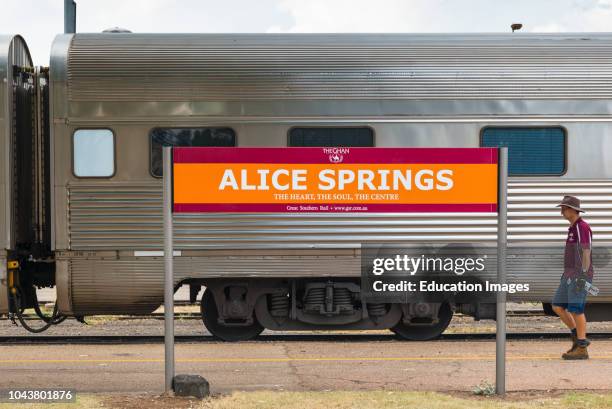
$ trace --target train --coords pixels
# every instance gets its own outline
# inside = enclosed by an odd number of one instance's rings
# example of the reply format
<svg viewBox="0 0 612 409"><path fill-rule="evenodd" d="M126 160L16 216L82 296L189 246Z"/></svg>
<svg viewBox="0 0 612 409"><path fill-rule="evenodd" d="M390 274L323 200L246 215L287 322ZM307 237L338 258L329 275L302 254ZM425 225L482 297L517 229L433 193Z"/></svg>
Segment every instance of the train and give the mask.
<svg viewBox="0 0 612 409"><path fill-rule="evenodd" d="M56 287L57 301L53 315L40 314L46 328L66 318L105 314L149 314L163 302L162 146L237 147L509 147L508 218L508 282L530 284L531 292L509 296L509 300L549 303L563 269L562 251L568 226L555 206L566 193L580 197L593 230L595 280L601 295L589 298L588 320L612 320L612 267L608 262L612 233L612 34L150 34L107 32L58 35L52 43L49 67L34 65L25 40L19 35L0 36L0 259L0 313L19 319L26 308L37 308L36 288ZM498 219L492 213L211 213L174 215L175 287L189 286L192 302L200 302L205 328L224 341L253 339L264 330L351 330L390 329L405 339L427 340L441 335L456 311L481 319L495 319L495 308L484 304L423 303L408 305L363 303L360 288L360 256L363 243L418 245L422 243L495 243ZM514 248L529 249L528 254L517 254Z"/></svg>

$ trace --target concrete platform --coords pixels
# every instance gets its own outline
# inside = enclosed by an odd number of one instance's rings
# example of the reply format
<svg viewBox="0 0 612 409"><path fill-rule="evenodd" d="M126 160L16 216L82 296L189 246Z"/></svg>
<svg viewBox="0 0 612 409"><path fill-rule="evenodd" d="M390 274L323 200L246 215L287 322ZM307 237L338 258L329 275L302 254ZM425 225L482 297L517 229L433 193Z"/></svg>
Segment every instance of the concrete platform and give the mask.
<svg viewBox="0 0 612 409"><path fill-rule="evenodd" d="M458 341L406 342L390 340L377 342L323 342L279 341L269 342L182 344L176 345L177 373L198 374L209 380L213 393L241 390L404 390L469 391L483 380L494 383L495 345L494 341ZM41 345L0 347L0 382L4 389L19 388L73 388L81 392L162 393L164 380L163 345ZM565 389L612 390L612 340L593 342L590 349L591 359L587 361L562 361L559 356L569 345L569 341L508 341L508 391Z"/></svg>

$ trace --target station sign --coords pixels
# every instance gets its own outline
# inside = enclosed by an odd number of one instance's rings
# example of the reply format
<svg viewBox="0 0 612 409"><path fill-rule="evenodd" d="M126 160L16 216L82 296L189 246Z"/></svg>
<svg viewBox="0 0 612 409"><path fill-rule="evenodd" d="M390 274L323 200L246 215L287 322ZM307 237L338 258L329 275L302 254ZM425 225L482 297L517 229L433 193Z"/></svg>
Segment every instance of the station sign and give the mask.
<svg viewBox="0 0 612 409"><path fill-rule="evenodd" d="M498 196L498 150L494 148L358 148L354 147L318 148L175 147L173 151L173 210L178 213L221 212L325 213L412 212L496 212Z"/></svg>

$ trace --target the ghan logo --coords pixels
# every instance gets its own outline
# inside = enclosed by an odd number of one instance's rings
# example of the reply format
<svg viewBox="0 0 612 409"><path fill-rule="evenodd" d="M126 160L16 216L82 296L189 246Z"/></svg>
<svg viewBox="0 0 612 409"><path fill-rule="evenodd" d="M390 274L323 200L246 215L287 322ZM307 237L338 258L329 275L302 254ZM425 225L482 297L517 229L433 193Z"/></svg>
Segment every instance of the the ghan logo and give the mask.
<svg viewBox="0 0 612 409"><path fill-rule="evenodd" d="M434 149L423 148L199 148L174 148L173 180L174 184L174 207L177 212L437 212L492 212L496 210L497 196L497 150L489 148Z"/></svg>
<svg viewBox="0 0 612 409"><path fill-rule="evenodd" d="M350 149L348 148L323 148L323 153L327 155L330 162L331 163L339 163L343 162L344 158L344 155L348 155L350 153Z"/></svg>
<svg viewBox="0 0 612 409"><path fill-rule="evenodd" d="M331 163L340 163L342 162L344 158L343 155L336 154L332 154L328 156Z"/></svg>

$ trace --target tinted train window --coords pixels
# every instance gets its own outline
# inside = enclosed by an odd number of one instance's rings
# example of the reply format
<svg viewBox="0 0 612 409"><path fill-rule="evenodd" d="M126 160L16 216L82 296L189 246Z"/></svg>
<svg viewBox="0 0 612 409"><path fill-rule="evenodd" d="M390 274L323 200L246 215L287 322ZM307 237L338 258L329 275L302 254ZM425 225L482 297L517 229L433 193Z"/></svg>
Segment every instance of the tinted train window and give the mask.
<svg viewBox="0 0 612 409"><path fill-rule="evenodd" d="M559 127L543 128L511 127L488 127L482 130L481 141L481 147L508 147L509 165L509 175L520 176L545 175L560 175L565 172L566 164L566 134L564 129Z"/></svg>
<svg viewBox="0 0 612 409"><path fill-rule="evenodd" d="M114 136L111 130L105 129L82 129L74 132L73 137L73 171L76 177L109 177L113 175L115 171L114 146Z"/></svg>
<svg viewBox="0 0 612 409"><path fill-rule="evenodd" d="M289 137L288 146L293 147L374 147L374 134L372 129L367 127L297 127L289 130Z"/></svg>
<svg viewBox="0 0 612 409"><path fill-rule="evenodd" d="M159 128L152 130L150 134L151 140L151 172L153 176L161 177L163 173L162 154L162 146L187 146L204 147L208 146L221 147L231 147L236 146L236 137L233 129L224 127L217 127L213 128Z"/></svg>

